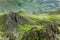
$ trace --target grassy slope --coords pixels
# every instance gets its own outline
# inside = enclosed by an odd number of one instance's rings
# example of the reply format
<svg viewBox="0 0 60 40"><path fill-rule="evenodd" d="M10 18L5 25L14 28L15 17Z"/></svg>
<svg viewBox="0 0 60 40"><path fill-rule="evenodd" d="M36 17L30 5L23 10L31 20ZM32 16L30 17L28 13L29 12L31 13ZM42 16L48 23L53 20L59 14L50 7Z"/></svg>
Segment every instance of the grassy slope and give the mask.
<svg viewBox="0 0 60 40"><path fill-rule="evenodd" d="M0 16L4 15L6 13L0 13Z"/></svg>
<svg viewBox="0 0 60 40"><path fill-rule="evenodd" d="M25 17L31 21L31 22L36 23L36 21L41 20L45 20L50 21L56 19L60 20L60 15L43 15L39 14L41 15L35 14L29 14L24 12L22 13L18 13L21 15ZM25 32L29 30L33 27L37 27L38 29L39 30L43 28L43 26L35 24L33 25L28 24L24 24L24 25L19 26L21 25L17 25L20 27L17 28L17 32L18 32L20 36L19 37L17 40L21 40L22 37ZM5 14L0 14L0 16L4 15ZM4 24L4 22L2 23L5 28ZM0 21L2 21L1 19ZM0 26L1 26L1 25L0 24ZM60 28L59 27L59 29L60 29Z"/></svg>
<svg viewBox="0 0 60 40"><path fill-rule="evenodd" d="M19 14L29 19L31 22L36 23L36 21L42 20L51 21L55 19L60 20L60 14L54 15L55 14L49 15L37 14L29 14L21 13ZM24 27L23 25L22 29L27 31L28 30L32 27L30 26L38 27L36 28L40 29L44 28L40 25L35 25L37 24L33 25L27 25ZM60 27L58 27L59 28L60 30ZM25 28L26 28L26 29L25 30ZM23 35L23 34L22 33L22 35Z"/></svg>

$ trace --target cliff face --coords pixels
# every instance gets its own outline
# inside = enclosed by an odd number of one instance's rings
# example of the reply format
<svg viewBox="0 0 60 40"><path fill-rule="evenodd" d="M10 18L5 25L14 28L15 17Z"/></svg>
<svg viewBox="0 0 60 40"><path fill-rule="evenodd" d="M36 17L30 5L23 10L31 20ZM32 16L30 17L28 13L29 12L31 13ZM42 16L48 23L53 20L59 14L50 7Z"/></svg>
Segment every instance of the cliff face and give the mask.
<svg viewBox="0 0 60 40"><path fill-rule="evenodd" d="M20 28L21 26L27 24L31 24L31 22L25 17L18 14L18 13L11 12L8 14L2 15L0 18L0 22L1 20L0 25L0 31L4 32L3 33L3 38L4 40L7 39L8 40L9 37L9 40L16 40L17 39L19 35L16 30L18 28L18 24Z"/></svg>
<svg viewBox="0 0 60 40"><path fill-rule="evenodd" d="M10 31L10 32L14 32L14 30L17 28L18 25L30 24L30 21L26 18L16 13L12 12L9 13L9 14L6 14L2 16L0 19L1 22L0 22L0 24L3 24L3 25L0 25L1 26L1 28L4 28L4 29L0 29L5 31L8 31L9 32ZM4 28L4 24L8 29ZM5 29L6 29L6 30Z"/></svg>

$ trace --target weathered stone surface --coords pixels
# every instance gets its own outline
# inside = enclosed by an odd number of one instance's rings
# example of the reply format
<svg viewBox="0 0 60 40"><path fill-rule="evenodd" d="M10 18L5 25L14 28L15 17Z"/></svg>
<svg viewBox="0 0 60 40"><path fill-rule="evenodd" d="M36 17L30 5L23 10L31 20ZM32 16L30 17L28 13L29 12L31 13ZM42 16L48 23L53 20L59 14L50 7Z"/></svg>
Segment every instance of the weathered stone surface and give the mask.
<svg viewBox="0 0 60 40"><path fill-rule="evenodd" d="M5 23L2 25L3 26L2 29L0 31L2 31L3 30L4 34L3 34L4 35L3 38L7 39L7 40L16 40L16 38L18 38L19 34L16 34L16 29L18 27L18 25L30 24L30 21L26 18L24 16L22 16L17 13L11 12L9 14L4 15L1 17L0 21L2 21L2 22L0 22L0 24ZM4 25L5 25L5 26ZM7 28L6 27L7 27ZM5 29L6 28L6 29Z"/></svg>
<svg viewBox="0 0 60 40"><path fill-rule="evenodd" d="M30 24L30 21L24 17L18 14L19 13L9 12L11 13L7 14L7 18L6 23L8 25L9 29L8 31L15 31L13 30L17 27L18 23L20 25L26 24Z"/></svg>
<svg viewBox="0 0 60 40"><path fill-rule="evenodd" d="M8 33L4 33L2 36L4 40L16 40L18 38L13 34L15 33L10 32L6 32Z"/></svg>

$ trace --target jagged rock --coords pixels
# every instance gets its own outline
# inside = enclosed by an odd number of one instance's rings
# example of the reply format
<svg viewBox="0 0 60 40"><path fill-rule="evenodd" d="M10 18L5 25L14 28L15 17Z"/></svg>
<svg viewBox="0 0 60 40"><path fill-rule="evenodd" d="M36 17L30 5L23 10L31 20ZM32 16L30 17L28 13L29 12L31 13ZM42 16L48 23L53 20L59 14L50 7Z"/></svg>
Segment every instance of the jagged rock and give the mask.
<svg viewBox="0 0 60 40"><path fill-rule="evenodd" d="M9 31L7 32L12 31L13 31L19 26L17 25L21 26L20 25L28 24L32 24L31 21L24 16L21 16L20 14L12 12L9 13L4 15L3 14L0 18L0 22L1 20L0 25L0 31Z"/></svg>
<svg viewBox="0 0 60 40"><path fill-rule="evenodd" d="M5 35L4 38L6 38L7 39L7 36L8 36L9 40L16 40L16 38L18 38L19 35L15 33L14 32L17 32L15 31L18 26L18 25L30 24L30 21L26 18L24 16L19 15L18 13L10 12L9 14L5 14L5 15L3 15L2 17L0 17L1 19L0 19L1 22L0 22L0 26L2 26L0 28L2 27L2 29L0 30L1 31L3 30L4 33L3 35ZM3 24L1 25L1 24ZM12 33L13 32L13 33Z"/></svg>
<svg viewBox="0 0 60 40"><path fill-rule="evenodd" d="M16 40L18 38L13 34L15 33L10 32L6 32L8 33L4 33L2 36L4 40Z"/></svg>
<svg viewBox="0 0 60 40"><path fill-rule="evenodd" d="M6 23L8 25L9 29L8 31L15 31L13 30L17 27L18 23L20 25L26 24L30 24L30 21L26 18L18 14L19 13L9 12L11 13L7 14L7 18Z"/></svg>

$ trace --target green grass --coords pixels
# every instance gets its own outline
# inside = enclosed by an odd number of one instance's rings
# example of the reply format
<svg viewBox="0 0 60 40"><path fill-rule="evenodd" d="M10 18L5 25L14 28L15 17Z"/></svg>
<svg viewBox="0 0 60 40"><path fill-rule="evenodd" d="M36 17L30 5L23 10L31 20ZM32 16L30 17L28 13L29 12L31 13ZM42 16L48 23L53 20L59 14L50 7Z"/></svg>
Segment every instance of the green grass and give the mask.
<svg viewBox="0 0 60 40"><path fill-rule="evenodd" d="M43 28L44 27L39 25L38 27L38 25L32 26L34 25L25 24L20 26L17 28L17 31L19 34L20 35L19 40L21 40L22 36L23 38L24 33L30 30L31 30L32 27L37 27L38 29L36 30L39 30Z"/></svg>
<svg viewBox="0 0 60 40"><path fill-rule="evenodd" d="M36 14L32 14L26 13L22 12L24 13L19 13L19 15L21 15L28 19L32 22L35 23L40 20L52 21L56 20L54 19L60 20L60 14L54 15L55 14L49 15L45 15L39 14L41 15ZM17 29L16 30L18 34L19 32L19 38L16 40L21 40L22 36L23 38L24 33L28 31L29 29L30 31L32 27L37 27L38 30L45 28L43 27L45 26L34 24L35 25L25 24L23 25L18 25ZM6 27L5 20L4 22L3 18L2 19L1 16L2 18L4 14L5 13L0 13L0 21L0 27L3 26L1 27ZM58 27L59 29L60 31L60 27ZM2 32L1 31L1 33L2 33ZM1 34L0 33L0 35L1 35Z"/></svg>
<svg viewBox="0 0 60 40"><path fill-rule="evenodd" d="M0 13L0 16L4 15L6 13Z"/></svg>
<svg viewBox="0 0 60 40"><path fill-rule="evenodd" d="M20 14L23 16L27 18L34 23L37 21L42 20L51 21L52 22L56 19L57 22L60 22L59 19L60 21L60 14L56 14L48 15L44 14L46 15L39 14L41 15L36 14L38 15L34 14ZM44 27L40 25L35 25L37 24L33 25L34 26L38 28L38 30L45 28ZM28 25L25 30L29 29ZM58 28L60 31L60 26ZM27 29L27 27L28 27L28 28Z"/></svg>

